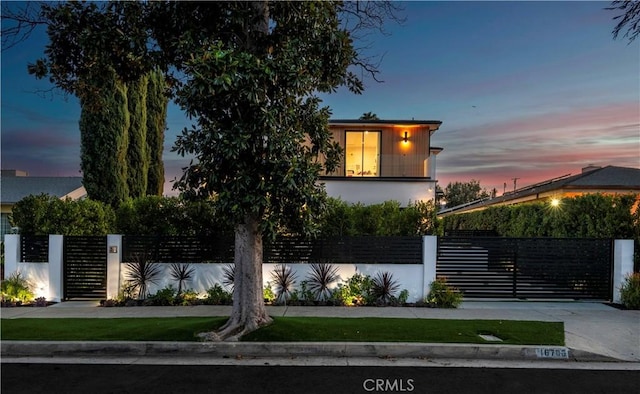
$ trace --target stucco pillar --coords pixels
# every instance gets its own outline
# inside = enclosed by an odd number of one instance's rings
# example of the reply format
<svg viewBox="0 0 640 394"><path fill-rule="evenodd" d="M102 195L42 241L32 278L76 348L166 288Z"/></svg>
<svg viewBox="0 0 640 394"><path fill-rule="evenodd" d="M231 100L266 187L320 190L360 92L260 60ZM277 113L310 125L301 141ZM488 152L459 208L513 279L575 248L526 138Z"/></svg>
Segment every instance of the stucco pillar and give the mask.
<svg viewBox="0 0 640 394"><path fill-rule="evenodd" d="M107 299L113 299L117 298L119 292L120 278L120 272L122 257L122 235L107 235L107 284L106 288L107 292Z"/></svg>
<svg viewBox="0 0 640 394"><path fill-rule="evenodd" d="M424 273L421 300L427 296L429 286L436 278L436 271L438 236L423 236L423 261Z"/></svg>
<svg viewBox="0 0 640 394"><path fill-rule="evenodd" d="M63 258L63 247L64 239L62 235L49 235L49 256L48 260L49 270L49 295L48 299L55 302L61 302L64 297L64 281Z"/></svg>
<svg viewBox="0 0 640 394"><path fill-rule="evenodd" d="M612 301L615 303L621 303L621 295L620 291L621 287L624 283L624 279L633 272L634 264L633 260L634 250L634 240L614 240L614 256L613 279L613 297Z"/></svg>
<svg viewBox="0 0 640 394"><path fill-rule="evenodd" d="M5 271L5 278L7 278L18 270L18 263L20 259L20 235L16 234L6 234L4 239L5 259L4 267Z"/></svg>

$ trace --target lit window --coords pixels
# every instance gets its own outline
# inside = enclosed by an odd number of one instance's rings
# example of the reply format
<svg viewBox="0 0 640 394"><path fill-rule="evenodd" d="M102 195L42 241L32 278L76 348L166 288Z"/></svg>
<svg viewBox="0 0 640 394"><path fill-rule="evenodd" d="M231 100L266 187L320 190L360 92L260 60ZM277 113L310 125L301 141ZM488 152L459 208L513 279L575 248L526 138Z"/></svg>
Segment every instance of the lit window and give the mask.
<svg viewBox="0 0 640 394"><path fill-rule="evenodd" d="M380 131L346 131L346 148L345 152L346 172L346 176L351 176L372 177L379 176L380 135Z"/></svg>

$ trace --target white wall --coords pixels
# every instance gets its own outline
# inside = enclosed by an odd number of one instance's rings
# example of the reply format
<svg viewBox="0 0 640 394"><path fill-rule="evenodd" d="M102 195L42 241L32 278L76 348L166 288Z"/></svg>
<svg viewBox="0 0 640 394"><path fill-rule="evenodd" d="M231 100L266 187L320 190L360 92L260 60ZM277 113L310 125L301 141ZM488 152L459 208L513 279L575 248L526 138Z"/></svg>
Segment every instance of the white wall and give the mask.
<svg viewBox="0 0 640 394"><path fill-rule="evenodd" d="M338 268L339 279L332 284L331 288L337 287L339 283L344 283L356 273L373 277L387 271L392 273L399 286L398 294L405 289L409 291L408 302L416 302L424 299L429 285L435 278L435 270L437 247L437 236L427 236L422 238L424 243L424 264L332 264ZM226 264L206 263L190 264L194 271L193 279L183 284L184 288L194 290L204 297L207 290L217 284L222 284ZM159 265L161 270L156 284L149 284L148 293L153 294L171 284L175 290L178 286L177 281L171 278L171 264L163 263ZM300 289L300 283L308 278L311 270L311 264L287 264L292 270L296 278L294 289ZM263 264L263 287L275 282L272 274L277 264ZM120 284L127 280L128 270L126 264L121 264L119 279Z"/></svg>
<svg viewBox="0 0 640 394"><path fill-rule="evenodd" d="M351 181L347 180L336 180L326 179L321 181L325 186L328 196L339 198L346 202L353 203L359 202L366 205L382 203L386 201L393 200L400 202L401 206L406 206L410 203L422 200L425 201L435 199L435 181L426 180L414 181L403 181L365 178Z"/></svg>
<svg viewBox="0 0 640 394"><path fill-rule="evenodd" d="M332 264L338 268L339 279L332 284L331 288L335 288L339 283L343 283L356 273L373 277L378 273L388 271L393 274L393 278L399 285L398 293L404 289L409 290L409 297L408 302L415 302L424 298L425 287L424 282L424 267L420 264ZM183 284L184 289L193 289L202 296L206 295L207 290L217 284L222 285L224 264L210 263L190 264L195 269L193 279ZM178 286L177 281L171 278L170 264L159 264L161 270L156 284L149 284L148 292L152 294L170 285L176 290ZM294 288L300 290L300 283L308 278L310 271L310 264L287 264L292 270L296 278ZM263 264L263 286L270 284L275 288L272 274L277 264ZM124 283L127 279L128 271L127 267L123 263L121 271L120 282Z"/></svg>
<svg viewBox="0 0 640 394"><path fill-rule="evenodd" d="M62 266L62 236L52 234L49 239L49 263L20 262L19 246L20 242L19 235L7 235L5 239L5 278L16 272L23 273L31 283L36 297L42 296L51 301L61 302L63 289ZM424 298L429 285L435 278L437 247L437 237L427 235L423 240L423 264L336 264L340 278L333 286L343 283L356 273L373 276L386 271L390 271L399 285L399 291L406 289L410 292L408 302L415 302ZM121 236L108 236L108 285L108 298L116 298L118 290L127 279L127 266L121 263ZM614 255L614 287L613 302L621 302L619 289L624 279L633 269L633 254L634 246L632 240L616 240ZM213 264L201 263L191 265L195 271L192 280L184 284L185 289L192 289L204 296L207 289L222 283L225 264ZM161 270L157 284L151 284L148 290L151 294L172 284L177 289L177 282L171 278L170 264L160 264ZM301 282L306 279L310 271L310 264L289 264L297 278L295 288L299 288ZM276 264L263 264L263 284L274 283L272 273ZM114 245L117 249L109 250Z"/></svg>

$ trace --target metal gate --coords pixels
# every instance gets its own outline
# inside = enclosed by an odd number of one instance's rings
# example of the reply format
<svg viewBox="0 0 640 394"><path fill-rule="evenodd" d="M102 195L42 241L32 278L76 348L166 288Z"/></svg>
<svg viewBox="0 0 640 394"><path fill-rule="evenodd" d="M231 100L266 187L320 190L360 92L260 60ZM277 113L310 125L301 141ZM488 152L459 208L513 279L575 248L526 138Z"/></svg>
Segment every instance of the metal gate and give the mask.
<svg viewBox="0 0 640 394"><path fill-rule="evenodd" d="M64 300L77 299L106 299L107 249L107 240L106 236L65 236L63 250L64 284Z"/></svg>
<svg viewBox="0 0 640 394"><path fill-rule="evenodd" d="M587 299L610 300L612 295L613 240L607 239L510 238L493 237L441 237L438 242L437 277L446 277L449 284L459 289L468 298L524 298Z"/></svg>

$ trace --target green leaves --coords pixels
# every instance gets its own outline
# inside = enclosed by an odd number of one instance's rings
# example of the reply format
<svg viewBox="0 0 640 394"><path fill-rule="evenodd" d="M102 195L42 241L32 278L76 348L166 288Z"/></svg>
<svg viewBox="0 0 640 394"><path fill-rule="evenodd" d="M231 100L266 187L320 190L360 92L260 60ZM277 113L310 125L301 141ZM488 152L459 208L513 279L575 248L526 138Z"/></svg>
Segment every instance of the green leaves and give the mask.
<svg viewBox="0 0 640 394"><path fill-rule="evenodd" d="M614 196L598 194L589 194L581 196L562 199L558 207L553 207L547 203L535 203L509 206L491 207L485 210L471 213L448 216L444 218L445 229L484 230L496 230L501 236L524 237L560 237L593 238L638 238L638 226L635 217L638 211L634 206L637 196L631 195L624 195Z"/></svg>
<svg viewBox="0 0 640 394"><path fill-rule="evenodd" d="M105 235L113 232L115 217L111 207L96 201L85 199L75 201L69 200L62 200L53 196L43 194L36 196L27 196L15 204L12 209L12 225L19 227L22 234L37 235L59 234L64 235Z"/></svg>
<svg viewBox="0 0 640 394"><path fill-rule="evenodd" d="M343 2L324 1L320 2L215 2L209 3L171 2L56 3L43 6L43 15L48 22L50 42L47 46L44 59L30 66L30 71L38 77L49 76L57 87L80 98L84 108L98 113L115 98L109 93L121 90L108 87L107 75L120 86L125 86L154 70L163 70L177 102L194 123L177 138L173 151L195 157L175 186L187 197L205 199L215 195L229 223L239 223L248 215L263 221L261 229L271 236L276 229L287 228L295 232L310 233L314 219L324 206L324 191L317 183L319 171L325 169L330 173L338 164L342 151L328 132L327 121L330 114L315 95L345 86L356 92L362 91L362 82L347 68L363 63L354 47L350 33L341 27L340 12L346 11ZM85 169L91 196L106 195L105 185L121 185L117 180L129 175L118 171L109 164L95 161L96 169L110 171L112 180L99 184L101 177ZM112 152L120 152L126 136L119 132L99 141ZM109 202L117 206L135 186L132 182L124 186L115 186ZM84 120L86 130L97 122L109 123L107 119L88 119ZM122 118L117 121L123 125L127 122L140 123L139 119ZM143 168L137 179L146 182Z"/></svg>

